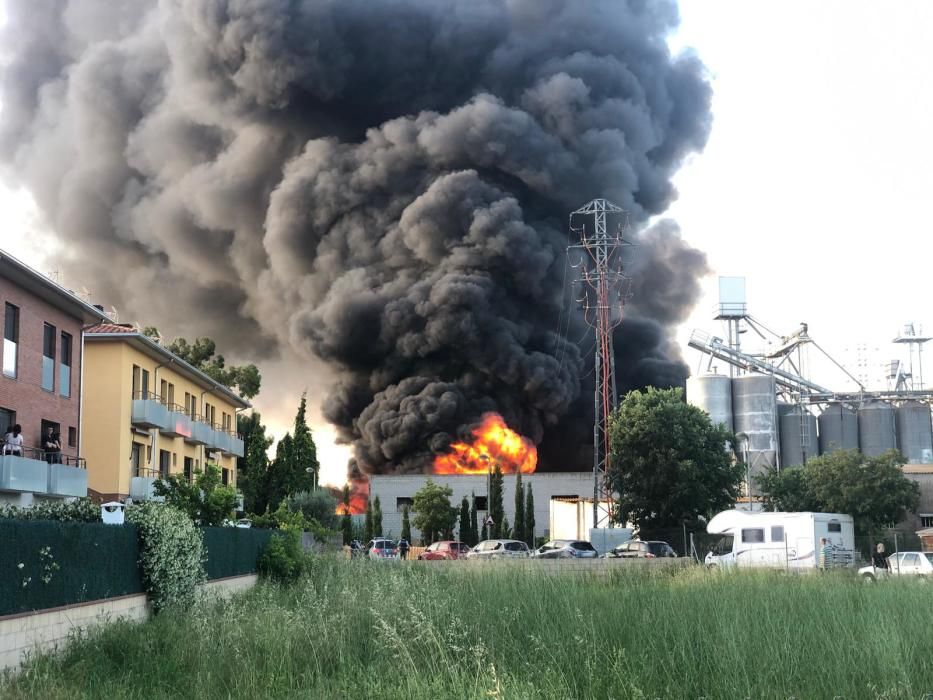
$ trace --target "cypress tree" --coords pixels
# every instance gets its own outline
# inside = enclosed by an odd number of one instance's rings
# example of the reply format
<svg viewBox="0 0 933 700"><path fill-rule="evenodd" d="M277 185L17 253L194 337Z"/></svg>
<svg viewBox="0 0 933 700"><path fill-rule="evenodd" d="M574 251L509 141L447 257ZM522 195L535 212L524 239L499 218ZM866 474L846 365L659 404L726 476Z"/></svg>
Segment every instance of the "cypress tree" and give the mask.
<svg viewBox="0 0 933 700"><path fill-rule="evenodd" d="M411 538L410 519L408 506L404 506L403 509L401 538L407 541L411 544Z"/></svg>
<svg viewBox="0 0 933 700"><path fill-rule="evenodd" d="M467 499L464 495L461 502L459 521L459 537L460 541L469 544L470 542L470 535L469 504Z"/></svg>
<svg viewBox="0 0 933 700"><path fill-rule="evenodd" d="M364 523L364 545L368 543L373 537L373 511L371 502L367 498L367 504Z"/></svg>
<svg viewBox="0 0 933 700"><path fill-rule="evenodd" d="M500 531L499 537L504 538L511 538L511 534L509 521L505 515L503 515L503 522Z"/></svg>
<svg viewBox="0 0 933 700"><path fill-rule="evenodd" d="M384 536L383 531L381 506L379 496L376 496L373 504L372 521L373 537L379 537Z"/></svg>
<svg viewBox="0 0 933 700"><path fill-rule="evenodd" d="M524 530L525 521L524 506L525 495L522 480L521 472L516 472L515 501L513 539L525 541Z"/></svg>
<svg viewBox="0 0 933 700"><path fill-rule="evenodd" d="M349 545L352 540L352 518L350 512L350 490L349 485L345 485L343 489L343 498L344 514L342 518L341 526L343 534L343 540L345 545Z"/></svg>
<svg viewBox="0 0 933 700"><path fill-rule="evenodd" d="M535 544L535 530L534 501L531 482L526 489L525 521L524 532L526 538L526 542L530 548L534 548Z"/></svg>
<svg viewBox="0 0 933 700"><path fill-rule="evenodd" d="M502 487L503 483L503 477L502 472L498 464L497 464L490 480L490 492L489 515L493 519L493 523L489 530L491 539L501 538L502 524L505 516L504 512Z"/></svg>
<svg viewBox="0 0 933 700"><path fill-rule="evenodd" d="M479 541L479 530L477 517L475 492L471 494L470 523L470 539L469 544L474 547Z"/></svg>

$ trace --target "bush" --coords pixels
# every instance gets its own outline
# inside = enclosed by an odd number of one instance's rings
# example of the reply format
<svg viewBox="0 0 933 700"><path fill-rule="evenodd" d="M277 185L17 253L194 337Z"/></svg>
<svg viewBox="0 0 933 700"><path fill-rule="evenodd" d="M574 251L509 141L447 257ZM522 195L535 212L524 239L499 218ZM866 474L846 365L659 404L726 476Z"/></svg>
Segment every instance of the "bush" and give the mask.
<svg viewBox="0 0 933 700"><path fill-rule="evenodd" d="M204 552L202 536L186 513L168 505L150 501L127 509L127 521L135 524L139 527L140 547L140 563L145 588L155 611L160 611L170 606L193 604L197 585L206 579L203 566Z"/></svg>
<svg viewBox="0 0 933 700"><path fill-rule="evenodd" d="M88 498L79 498L69 502L61 501L44 501L36 502L33 506L25 508L4 504L0 506L0 519L44 520L64 522L101 522L100 507Z"/></svg>
<svg viewBox="0 0 933 700"><path fill-rule="evenodd" d="M300 578L306 567L307 558L301 547L301 534L300 530L289 528L273 534L268 543L264 548L258 560L258 569L260 574L272 580L284 583L293 582Z"/></svg>
<svg viewBox="0 0 933 700"><path fill-rule="evenodd" d="M285 502L290 511L302 513L307 520L315 520L326 529L335 530L339 527L336 511L337 507L337 501L329 492L323 489L312 491L299 492L287 498Z"/></svg>

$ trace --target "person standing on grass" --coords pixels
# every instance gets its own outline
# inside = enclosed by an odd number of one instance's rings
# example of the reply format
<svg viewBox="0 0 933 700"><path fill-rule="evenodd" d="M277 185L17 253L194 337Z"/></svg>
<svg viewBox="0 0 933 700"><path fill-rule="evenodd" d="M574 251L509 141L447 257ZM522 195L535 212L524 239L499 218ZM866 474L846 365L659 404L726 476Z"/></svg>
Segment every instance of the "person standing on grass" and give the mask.
<svg viewBox="0 0 933 700"><path fill-rule="evenodd" d="M832 566L832 547L827 538L821 536L820 543L819 568L824 571L830 569Z"/></svg>
<svg viewBox="0 0 933 700"><path fill-rule="evenodd" d="M885 555L885 548L883 543L878 543L872 555L872 565L877 570L879 569L890 574L890 565Z"/></svg>
<svg viewBox="0 0 933 700"><path fill-rule="evenodd" d="M410 546L409 542L405 539L401 539L399 542L398 547L401 559L406 560Z"/></svg>

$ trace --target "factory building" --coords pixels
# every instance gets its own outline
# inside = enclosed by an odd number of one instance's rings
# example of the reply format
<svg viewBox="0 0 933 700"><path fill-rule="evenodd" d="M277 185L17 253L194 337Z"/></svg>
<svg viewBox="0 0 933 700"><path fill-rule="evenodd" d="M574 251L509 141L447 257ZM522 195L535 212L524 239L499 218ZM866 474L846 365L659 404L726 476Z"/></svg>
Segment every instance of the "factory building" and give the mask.
<svg viewBox="0 0 933 700"><path fill-rule="evenodd" d="M589 539L589 528L592 523L593 493L593 475L589 472L539 472L522 475L522 485L531 486L535 507L535 537ZM469 501L475 495L480 527L486 515L488 504L488 475L434 475L418 474L380 475L369 476L370 500L379 498L382 511L383 535L387 537L399 537L402 529L403 508L412 506L414 496L429 480L452 489L451 505L458 507L465 496ZM503 508L509 523L514 524L514 514L516 475L504 475L503 480ZM420 532L412 525L413 541L420 541Z"/></svg>

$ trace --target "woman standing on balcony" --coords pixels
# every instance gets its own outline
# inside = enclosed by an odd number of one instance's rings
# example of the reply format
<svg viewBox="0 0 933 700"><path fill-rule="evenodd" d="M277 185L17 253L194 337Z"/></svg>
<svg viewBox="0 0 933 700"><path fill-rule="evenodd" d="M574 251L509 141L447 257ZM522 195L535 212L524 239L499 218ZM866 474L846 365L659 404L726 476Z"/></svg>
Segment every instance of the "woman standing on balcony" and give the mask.
<svg viewBox="0 0 933 700"><path fill-rule="evenodd" d="M3 454L22 456L23 452L23 439L21 426L17 424L8 430L4 437Z"/></svg>
<svg viewBox="0 0 933 700"><path fill-rule="evenodd" d="M60 435L53 430L55 429L49 426L43 445L43 449L45 453L46 461L50 464L56 464L61 463L60 453L61 453Z"/></svg>

